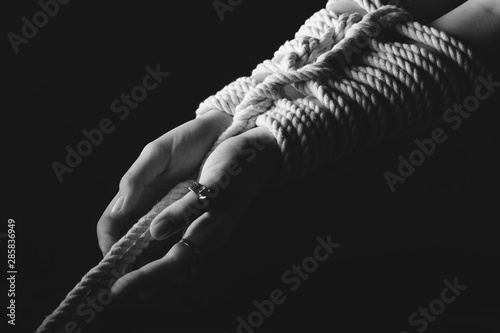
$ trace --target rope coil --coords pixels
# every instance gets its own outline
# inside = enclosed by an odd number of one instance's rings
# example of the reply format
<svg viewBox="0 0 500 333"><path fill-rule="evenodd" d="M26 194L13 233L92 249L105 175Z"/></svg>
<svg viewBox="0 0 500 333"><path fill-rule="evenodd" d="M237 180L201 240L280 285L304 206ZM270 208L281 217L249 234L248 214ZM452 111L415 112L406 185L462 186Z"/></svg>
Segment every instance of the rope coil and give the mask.
<svg viewBox="0 0 500 333"><path fill-rule="evenodd" d="M286 42L278 49L271 60L265 60L254 69L251 75L265 77L261 82L249 77L241 77L201 103L196 113L197 117L214 108L233 116L233 123L216 141L207 156L223 141L256 126L264 126L272 132L281 150L282 160L279 184L294 180L334 159L353 151L423 129L439 119L440 112L475 86L476 78L484 74L484 69L466 46L442 32L413 21L407 11L392 5L384 5L378 0L354 0L368 13L364 16L357 13L340 15L329 9L329 5L312 15L297 32L294 39ZM187 193L187 187L194 181L196 177L177 185L143 217L115 244L101 262L87 273L54 311L45 319L36 333L58 332L75 315L76 307L102 284L110 281L112 269L121 271L135 260L153 239L148 230L152 220L164 209ZM295 99L290 98L285 90L290 87L303 96Z"/></svg>

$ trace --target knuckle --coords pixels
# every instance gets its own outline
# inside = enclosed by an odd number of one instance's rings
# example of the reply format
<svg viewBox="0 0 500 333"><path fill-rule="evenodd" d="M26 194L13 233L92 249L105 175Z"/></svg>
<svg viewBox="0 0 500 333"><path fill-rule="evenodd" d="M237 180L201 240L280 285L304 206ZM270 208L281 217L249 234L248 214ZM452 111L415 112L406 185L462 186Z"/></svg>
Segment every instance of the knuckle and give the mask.
<svg viewBox="0 0 500 333"><path fill-rule="evenodd" d="M123 177L121 179L119 185L120 190L126 189L130 188L134 186L136 182L136 178L134 174L132 173L133 172L127 171Z"/></svg>
<svg viewBox="0 0 500 333"><path fill-rule="evenodd" d="M104 227L103 220L101 219L97 222L96 227L96 232L99 240L101 237L101 236L104 232Z"/></svg>
<svg viewBox="0 0 500 333"><path fill-rule="evenodd" d="M157 150L157 144L158 146L157 140L152 140L154 141L151 141L144 146L142 151L143 153L147 153L155 150L156 148Z"/></svg>
<svg viewBox="0 0 500 333"><path fill-rule="evenodd" d="M146 161L155 161L157 160L168 161L170 156L172 155L172 139L167 140L158 138L150 142L144 146L139 157L139 160Z"/></svg>
<svg viewBox="0 0 500 333"><path fill-rule="evenodd" d="M142 150L141 155L143 157L148 157L160 154L162 150L162 146L160 142L158 140L154 140L146 144Z"/></svg>
<svg viewBox="0 0 500 333"><path fill-rule="evenodd" d="M236 140L236 147L238 150L242 150L247 149L254 146L255 143L253 138L246 136L242 136Z"/></svg>

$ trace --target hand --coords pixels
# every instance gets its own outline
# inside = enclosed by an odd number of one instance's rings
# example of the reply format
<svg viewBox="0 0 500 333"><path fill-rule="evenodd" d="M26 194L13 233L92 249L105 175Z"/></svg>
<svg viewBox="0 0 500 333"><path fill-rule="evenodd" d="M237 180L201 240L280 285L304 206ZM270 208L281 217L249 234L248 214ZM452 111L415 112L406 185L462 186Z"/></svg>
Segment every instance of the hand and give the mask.
<svg viewBox="0 0 500 333"><path fill-rule="evenodd" d="M251 202L270 181L276 172L280 158L278 146L271 132L264 128L257 127L235 137L225 140L212 152L205 162L199 179L199 183L214 189L214 195L211 199L208 211L199 210L199 199L195 193L189 192L182 198L171 205L158 215L152 222L150 230L153 238L162 239L169 236L181 227L190 224L182 237L193 243L204 256L222 246L240 218ZM152 291L165 288L174 283L191 268L197 259L193 251L183 243L176 243L165 256L123 276L112 287L112 296L117 297L139 291L143 296Z"/></svg>
<svg viewBox="0 0 500 333"><path fill-rule="evenodd" d="M190 192L162 212L152 221L150 230L153 237L159 240L168 237L173 233L190 223L183 237L193 243L204 256L222 246L239 219L251 202L268 183L277 170L280 154L277 144L271 132L263 128L256 128L222 142L210 155L205 162L198 182L214 190L208 210L200 209L200 201L195 193ZM177 242L165 256L123 276L114 285L111 291L114 297L118 297L138 291L143 296L154 290L165 288L174 283L190 269L197 259L193 251L183 244ZM187 172L183 170L174 171L173 163L168 164L167 173L159 172L157 177L144 178L148 170L158 170L151 165L162 165L158 159L165 160L167 156L160 154L143 153L131 168L133 175L138 174L143 175L140 182L145 183L145 188L151 188L152 193L160 192L175 185L180 179L178 172L190 176L194 171ZM117 201L116 197L109 205L98 224L98 233L102 250L107 249L119 238L119 231L125 224L129 216L126 212L133 211L135 206L123 206L119 213L110 214L111 208ZM173 153L169 161L175 160L184 161L188 158L200 160L190 156L193 151L164 149ZM129 186L130 181L122 181L118 197L130 195ZM165 139L159 142L167 146L172 146L171 140ZM158 186L152 186L143 179L153 179ZM180 169L186 169L186 164L176 165ZM155 150L161 151L158 142ZM186 139L186 144L195 142ZM123 207L129 207L124 212ZM118 219L123 214L124 219Z"/></svg>
<svg viewBox="0 0 500 333"><path fill-rule="evenodd" d="M219 111L214 110L183 124L167 133L145 146L139 157L121 179L118 192L106 209L97 224L97 233L99 246L104 256L111 247L123 234L125 228L132 220L142 216L161 198L180 181L186 179L198 170L203 158L217 138L231 124L231 117Z"/></svg>

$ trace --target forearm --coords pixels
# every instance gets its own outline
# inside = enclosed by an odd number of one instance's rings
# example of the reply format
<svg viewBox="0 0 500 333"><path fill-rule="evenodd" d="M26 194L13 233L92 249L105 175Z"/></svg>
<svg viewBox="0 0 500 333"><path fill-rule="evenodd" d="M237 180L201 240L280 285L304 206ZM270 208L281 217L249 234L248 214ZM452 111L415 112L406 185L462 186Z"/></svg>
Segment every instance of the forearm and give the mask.
<svg viewBox="0 0 500 333"><path fill-rule="evenodd" d="M430 25L451 35L463 41L469 45L473 45L481 48L492 47L496 47L500 41L500 1L496 0L469 0L430 24Z"/></svg>
<svg viewBox="0 0 500 333"><path fill-rule="evenodd" d="M385 39L383 35L374 38L369 46L361 50L364 56L338 66L336 71L327 82L319 80L315 82L301 83L294 85L299 91L299 96L291 89L284 89L289 101L278 101L275 109L259 116L256 125L266 127L271 130L279 142L282 149L284 175L291 176L283 180L297 179L332 159L338 158L355 150L359 150L387 140L400 138L429 127L433 123L442 119L443 112L455 102L459 102L472 86L472 82L482 73L480 68L467 72L475 66L473 59L467 60L469 54L464 47L455 56L451 50L453 43L438 50L446 40L432 34L419 41L409 39L401 43L380 41ZM417 35L423 33L410 31L409 34ZM457 64L450 67L450 60ZM307 95L306 99L300 100L303 95Z"/></svg>
<svg viewBox="0 0 500 333"><path fill-rule="evenodd" d="M374 8L366 7L369 15L350 7L346 16L327 9L317 12L300 28L294 39L285 43L275 54L273 59L264 61L254 70L252 78L239 79L202 104L198 112L202 114L207 107L216 107L235 116L229 135L235 135L254 125L265 127L271 131L280 146L283 160L281 182L299 178L332 159L391 138L397 138L427 127L468 88L483 70L472 57L470 51L458 42L437 31L415 23L405 23L410 18L405 12L393 7ZM356 0L361 5L371 4Z"/></svg>

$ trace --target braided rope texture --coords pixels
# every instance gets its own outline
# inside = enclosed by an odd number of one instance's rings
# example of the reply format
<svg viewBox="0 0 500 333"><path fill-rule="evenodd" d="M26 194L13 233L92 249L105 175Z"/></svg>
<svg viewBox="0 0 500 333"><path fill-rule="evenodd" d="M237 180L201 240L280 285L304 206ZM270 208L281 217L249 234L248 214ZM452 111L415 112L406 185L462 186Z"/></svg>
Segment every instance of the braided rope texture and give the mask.
<svg viewBox="0 0 500 333"><path fill-rule="evenodd" d="M256 126L264 126L273 133L281 150L282 162L278 183L282 184L299 178L333 159L358 149L420 130L435 122L446 108L475 86L477 78L484 74L484 69L466 46L442 32L414 21L406 11L394 5L385 5L379 0L355 0L367 14L339 14L329 9L330 5L312 15L297 32L294 39L286 42L275 52L274 57L259 64L254 70L251 77L241 77L201 103L195 115L199 116L215 108L233 116L233 122L214 144L207 156L223 141ZM149 232L150 223L160 212L187 193L187 188L197 177L177 185L123 236L97 266L89 271L51 314L45 319L36 332L40 333L57 332L64 329L64 325L75 316L76 307L87 297L97 293L99 286L106 285L113 277L110 271L120 272L137 258L153 239ZM293 99L288 95L291 90L302 97ZM264 77L260 82L254 77Z"/></svg>

